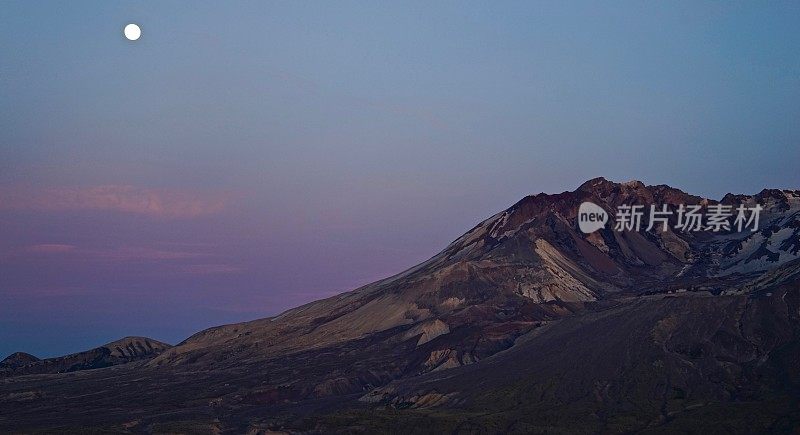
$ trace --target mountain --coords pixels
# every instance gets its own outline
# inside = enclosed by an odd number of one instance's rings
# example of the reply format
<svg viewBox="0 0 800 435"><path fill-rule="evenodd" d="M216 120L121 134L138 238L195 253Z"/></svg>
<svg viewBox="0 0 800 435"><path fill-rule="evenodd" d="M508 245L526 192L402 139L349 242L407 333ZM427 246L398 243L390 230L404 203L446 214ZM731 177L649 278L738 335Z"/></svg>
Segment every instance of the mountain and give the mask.
<svg viewBox="0 0 800 435"><path fill-rule="evenodd" d="M800 258L800 190L765 190L755 195L727 195L718 201L695 196L665 185L647 186L640 182L617 183L598 177L570 192L531 195L475 226L428 261L384 280L265 319L210 328L144 362L57 376L28 376L0 382L0 429L97 430L232 432L279 430L318 432L404 431L409 432L572 432L671 431L700 427L731 432L785 431L800 424ZM759 231L676 231L678 206L761 207ZM672 211L667 228L614 231L618 206L642 205L647 223L650 204ZM612 216L606 227L586 235L578 228L578 208L590 201ZM3 416L14 410L14 421Z"/></svg>
<svg viewBox="0 0 800 435"><path fill-rule="evenodd" d="M7 369L12 370L17 368L40 360L40 359L30 354L23 352L17 352L10 355L1 361L0 362L0 371Z"/></svg>
<svg viewBox="0 0 800 435"><path fill-rule="evenodd" d="M55 358L39 359L31 355L20 352L14 353L0 363L0 377L7 377L34 374L48 374L61 373L100 368L153 358L172 346L146 337L126 337L121 339L90 350Z"/></svg>

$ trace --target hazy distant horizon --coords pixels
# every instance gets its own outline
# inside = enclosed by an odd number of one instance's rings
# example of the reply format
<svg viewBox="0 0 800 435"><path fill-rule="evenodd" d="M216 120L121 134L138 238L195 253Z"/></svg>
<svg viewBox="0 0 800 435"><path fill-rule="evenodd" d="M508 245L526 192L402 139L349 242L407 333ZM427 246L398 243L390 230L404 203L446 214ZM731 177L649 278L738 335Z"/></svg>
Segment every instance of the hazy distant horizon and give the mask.
<svg viewBox="0 0 800 435"><path fill-rule="evenodd" d="M775 4L674 2L666 4L564 2L552 3L405 2L401 4L272 2L194 3L190 9L180 2L7 2L0 14L0 280L0 358L19 350L46 357L84 350L132 334L175 343L206 327L264 317L386 277L426 260L478 222L531 194L568 192L598 175L619 182L635 179L717 199L729 192L753 194L764 188L800 188L800 26L800 4ZM142 26L141 40L127 42L121 31L131 21Z"/></svg>

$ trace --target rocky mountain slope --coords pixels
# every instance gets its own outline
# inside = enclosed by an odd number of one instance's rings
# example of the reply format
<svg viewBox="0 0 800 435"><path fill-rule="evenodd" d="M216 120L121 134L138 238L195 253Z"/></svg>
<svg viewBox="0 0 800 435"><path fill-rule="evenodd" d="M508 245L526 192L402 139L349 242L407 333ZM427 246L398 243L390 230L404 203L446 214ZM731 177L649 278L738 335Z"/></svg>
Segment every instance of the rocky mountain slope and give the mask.
<svg viewBox="0 0 800 435"><path fill-rule="evenodd" d="M718 201L697 197L667 186L646 186L639 182L616 183L600 178L588 181L572 192L531 195L477 225L429 260L402 273L346 293L292 309L276 317L212 328L198 333L144 363L69 374L69 383L48 377L27 376L0 382L0 428L81 428L87 425L110 430L241 431L275 429L318 431L432 430L467 431L616 431L678 429L687 425L729 424L732 430L780 430L797 423L800 382L798 239L800 232L800 191L765 190L756 195L728 195ZM650 204L676 211L679 205L762 206L759 231L675 231L677 215L670 215L667 229L615 231L615 212L620 205L643 205L647 216ZM613 216L604 229L586 235L577 228L578 207L589 200ZM738 426L742 409L759 417L747 426ZM97 394L84 398L86 388Z"/></svg>

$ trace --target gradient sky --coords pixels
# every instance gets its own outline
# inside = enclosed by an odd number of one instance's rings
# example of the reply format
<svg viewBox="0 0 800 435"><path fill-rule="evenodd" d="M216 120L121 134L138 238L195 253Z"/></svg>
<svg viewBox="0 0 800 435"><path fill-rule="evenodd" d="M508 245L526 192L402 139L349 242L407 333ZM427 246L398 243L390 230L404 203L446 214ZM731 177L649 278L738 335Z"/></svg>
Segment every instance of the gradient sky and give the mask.
<svg viewBox="0 0 800 435"><path fill-rule="evenodd" d="M754 193L765 187L800 188L800 3L796 2L330 2L61 2L5 0L0 9L0 357L17 350L45 357L90 348L126 335L143 335L174 343L205 327L263 317L391 275L430 257L476 223L531 193L569 191L593 176L670 185L717 199L727 192ZM127 42L121 31L128 22L141 25L142 39Z"/></svg>

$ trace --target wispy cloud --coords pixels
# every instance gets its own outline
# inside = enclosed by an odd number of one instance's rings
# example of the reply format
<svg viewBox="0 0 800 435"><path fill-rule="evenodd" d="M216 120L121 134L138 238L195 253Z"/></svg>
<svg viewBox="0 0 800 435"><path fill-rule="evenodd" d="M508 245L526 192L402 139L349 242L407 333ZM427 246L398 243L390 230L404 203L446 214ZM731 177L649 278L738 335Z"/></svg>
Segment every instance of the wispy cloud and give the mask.
<svg viewBox="0 0 800 435"><path fill-rule="evenodd" d="M64 254L76 258L88 258L101 261L153 261L186 260L213 257L212 253L181 250L167 250L144 247L127 246L112 248L80 248L73 245L63 244L39 244L26 247L18 251L18 255L47 255Z"/></svg>
<svg viewBox="0 0 800 435"><path fill-rule="evenodd" d="M242 268L234 265L226 264L192 264L188 265L184 265L181 269L185 272L194 275L204 275L223 274L238 273L242 271Z"/></svg>
<svg viewBox="0 0 800 435"><path fill-rule="evenodd" d="M228 195L217 193L203 193L169 189L154 189L125 185L101 185L103 186L34 188L26 187L0 187L0 210L25 210L48 211L83 210L105 210L145 215L162 218L189 218L217 213L224 209L229 199Z"/></svg>
<svg viewBox="0 0 800 435"><path fill-rule="evenodd" d="M97 265L104 264L157 263L168 267L181 274L197 276L225 274L235 274L243 272L244 268L236 264L232 264L212 252L182 249L162 249L140 246L125 246L109 248L86 248L68 244L52 243L31 245L18 248L0 256L6 259L44 258L54 261L61 261L65 259L87 262ZM204 249L213 248L213 245L202 245ZM189 244L196 248L200 247Z"/></svg>
<svg viewBox="0 0 800 435"><path fill-rule="evenodd" d="M75 250L75 246L66 244L37 244L25 248L25 252L46 254L71 252Z"/></svg>
<svg viewBox="0 0 800 435"><path fill-rule="evenodd" d="M165 250L137 247L121 247L123 248L87 250L83 253L107 260L127 261L136 260L155 261L170 260L182 260L207 257L213 256L211 254L202 252L182 251Z"/></svg>

